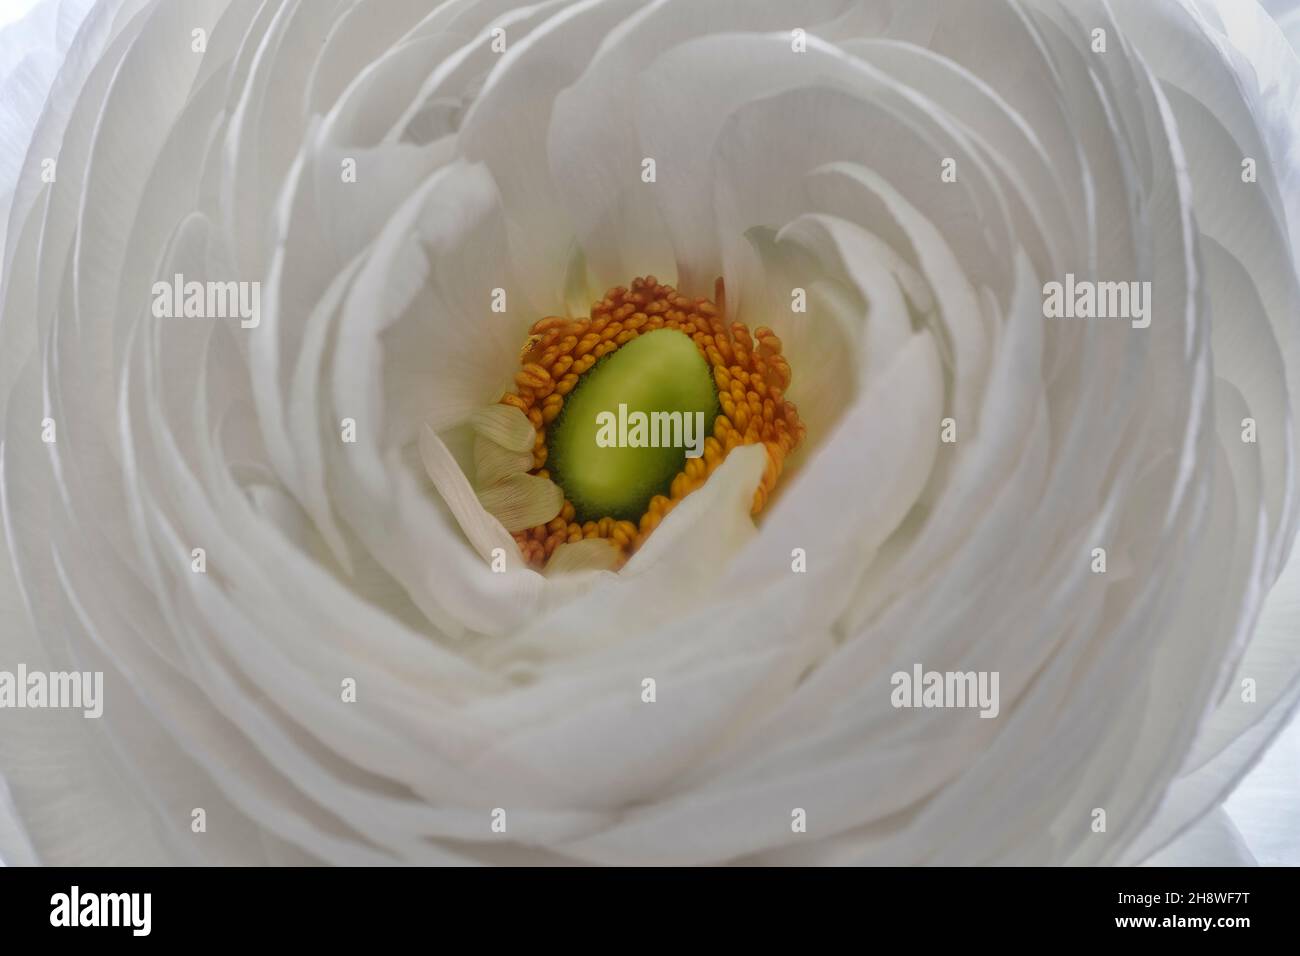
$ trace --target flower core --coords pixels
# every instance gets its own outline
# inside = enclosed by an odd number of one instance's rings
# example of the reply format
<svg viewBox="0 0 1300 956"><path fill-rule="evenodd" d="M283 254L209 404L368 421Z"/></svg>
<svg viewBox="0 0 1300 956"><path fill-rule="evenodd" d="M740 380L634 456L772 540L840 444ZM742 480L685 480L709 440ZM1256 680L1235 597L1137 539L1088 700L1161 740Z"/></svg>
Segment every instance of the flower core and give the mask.
<svg viewBox="0 0 1300 956"><path fill-rule="evenodd" d="M742 322L725 322L725 288L720 277L715 284L715 301L686 297L649 275L608 291L585 318L546 317L535 323L521 352L521 369L515 376L515 390L504 395L500 403L521 409L535 430L530 474L556 482L565 493L561 512L549 521L513 534L529 565L542 567L560 545L595 538L607 539L625 560L685 496L703 485L734 447L763 443L768 461L753 498L751 514L761 512L788 458L806 434L795 406L783 397L792 377L778 337L764 326L751 333ZM672 446L648 447L649 436L637 433L637 412L644 413L643 426L653 413L681 413L672 423ZM605 431L603 437L632 435L632 447L607 447L598 443L597 415L606 414L605 423L618 429ZM679 337L653 333L670 329L693 342L695 351L678 347ZM665 436L671 433L664 414L654 417ZM691 422L703 419L703 435L693 436ZM612 354L638 339L638 346L617 357ZM696 457L688 457L686 446L694 438Z"/></svg>

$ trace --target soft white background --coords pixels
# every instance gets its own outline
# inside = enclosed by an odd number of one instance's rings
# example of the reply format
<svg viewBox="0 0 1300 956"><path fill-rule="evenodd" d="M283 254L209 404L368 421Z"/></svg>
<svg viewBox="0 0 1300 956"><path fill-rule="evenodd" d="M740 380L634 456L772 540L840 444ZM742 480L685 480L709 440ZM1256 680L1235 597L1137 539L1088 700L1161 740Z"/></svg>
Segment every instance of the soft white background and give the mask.
<svg viewBox="0 0 1300 956"><path fill-rule="evenodd" d="M1225 803L1225 809L1246 847L1259 864L1300 866L1300 715L1296 715L1253 770L1241 783ZM40 0L0 0L0 28L23 15ZM1281 20L1294 40L1300 33L1300 6ZM1178 862L1214 865L1218 861L1210 859L1184 860ZM1281 10L1288 4L1270 1L1264 4L1274 10ZM4 809L4 802L0 800L0 815Z"/></svg>

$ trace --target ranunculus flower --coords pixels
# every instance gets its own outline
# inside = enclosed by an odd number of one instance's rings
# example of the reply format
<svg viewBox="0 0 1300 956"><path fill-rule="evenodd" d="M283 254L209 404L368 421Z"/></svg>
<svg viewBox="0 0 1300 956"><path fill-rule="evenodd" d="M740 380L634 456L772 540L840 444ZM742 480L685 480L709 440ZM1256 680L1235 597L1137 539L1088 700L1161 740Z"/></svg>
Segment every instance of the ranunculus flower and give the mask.
<svg viewBox="0 0 1300 956"><path fill-rule="evenodd" d="M0 855L12 862L1122 863L1144 860L1214 807L1288 716L1300 671L1295 538L1300 219L1300 62L1275 19L1247 0L860 0L248 3L237 0L63 0L0 34L0 392L3 510L0 669L104 672L103 716L53 708L0 711ZM709 432L699 458L595 453L588 413L634 394L629 410L700 412ZM898 704L896 677L918 670L998 676L996 712ZM1052 317L1052 284L1122 283L1128 307L1116 318Z"/></svg>

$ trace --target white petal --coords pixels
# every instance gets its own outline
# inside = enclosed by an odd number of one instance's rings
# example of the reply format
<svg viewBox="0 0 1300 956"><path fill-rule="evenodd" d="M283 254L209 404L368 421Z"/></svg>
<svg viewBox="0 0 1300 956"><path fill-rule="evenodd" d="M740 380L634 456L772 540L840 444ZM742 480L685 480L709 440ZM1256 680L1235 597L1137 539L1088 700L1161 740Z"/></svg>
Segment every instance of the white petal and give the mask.
<svg viewBox="0 0 1300 956"><path fill-rule="evenodd" d="M484 509L498 519L508 532L517 532L547 523L558 515L563 505L563 493L559 487L548 479L539 476L526 474L514 474L495 485L479 491L478 498Z"/></svg>
<svg viewBox="0 0 1300 956"><path fill-rule="evenodd" d="M574 542L567 542L558 546L545 565L544 572L547 576L592 570L598 571L615 569L621 557L617 548L607 539L593 538Z"/></svg>

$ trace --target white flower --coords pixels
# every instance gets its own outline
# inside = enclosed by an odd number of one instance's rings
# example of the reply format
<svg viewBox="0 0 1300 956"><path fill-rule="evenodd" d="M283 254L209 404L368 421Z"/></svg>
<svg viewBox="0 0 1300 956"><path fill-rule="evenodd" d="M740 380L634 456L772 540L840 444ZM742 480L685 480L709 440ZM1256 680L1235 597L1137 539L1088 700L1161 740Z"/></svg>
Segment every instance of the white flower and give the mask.
<svg viewBox="0 0 1300 956"><path fill-rule="evenodd" d="M1300 210L1300 63L1275 21L1254 3L1204 0L582 2L277 4L49 2L0 41L0 395L4 540L0 570L0 660L32 669L104 671L103 717L53 709L4 712L0 856L15 862L1113 863L1142 861L1217 803L1294 707L1299 666L1295 562ZM621 561L588 544L537 574L510 533L558 508L558 484L536 474L517 417L499 410L538 319L584 316L605 290L653 273L698 303L724 278L726 317L776 331L806 435L777 480L770 445L737 446ZM917 665L1000 675L999 715L893 707L890 675ZM1150 322L1044 318L1044 286L1067 280L1150 283ZM258 307L222 317L164 317L176 275Z"/></svg>

